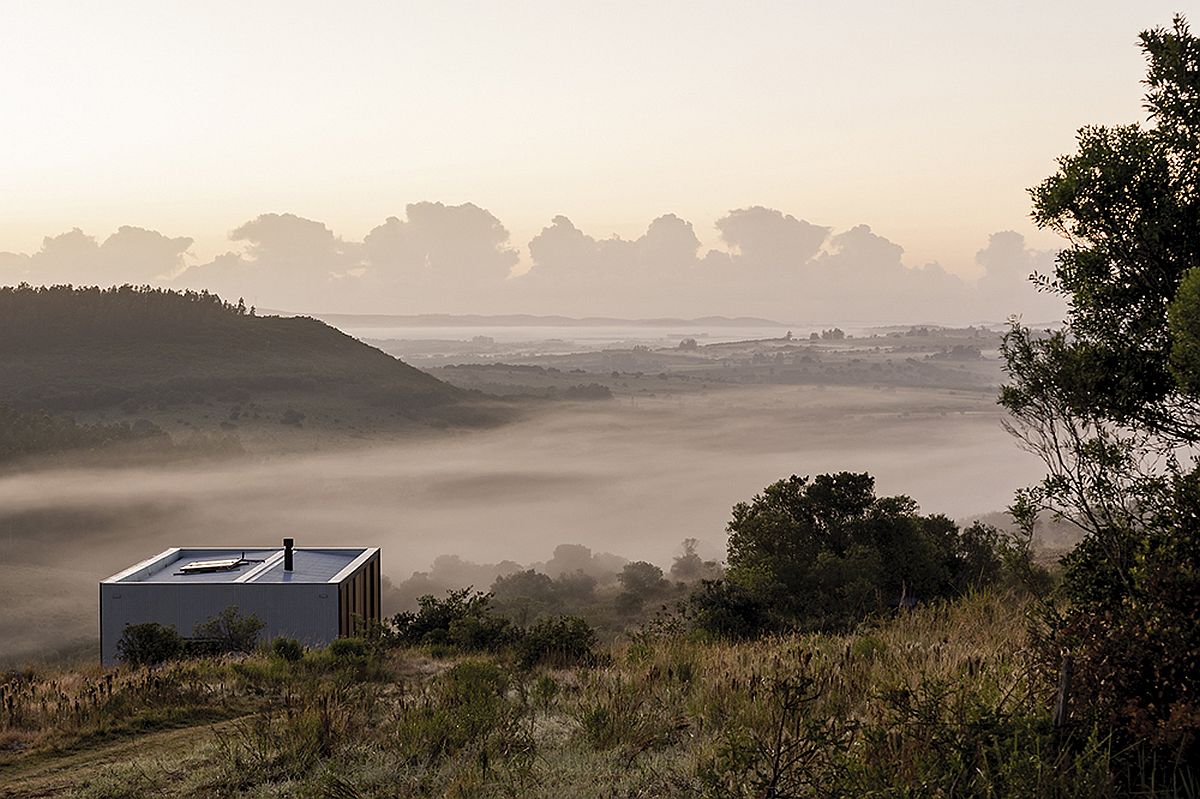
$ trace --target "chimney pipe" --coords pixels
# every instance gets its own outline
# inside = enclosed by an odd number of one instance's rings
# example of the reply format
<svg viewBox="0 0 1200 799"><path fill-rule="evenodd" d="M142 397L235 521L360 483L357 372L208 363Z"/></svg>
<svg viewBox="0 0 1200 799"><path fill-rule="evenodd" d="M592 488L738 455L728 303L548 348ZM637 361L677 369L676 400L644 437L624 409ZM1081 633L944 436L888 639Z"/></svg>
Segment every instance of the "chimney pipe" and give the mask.
<svg viewBox="0 0 1200 799"><path fill-rule="evenodd" d="M284 570L289 572L293 571L294 561L293 547L294 543L294 539L290 538L283 538L284 552Z"/></svg>

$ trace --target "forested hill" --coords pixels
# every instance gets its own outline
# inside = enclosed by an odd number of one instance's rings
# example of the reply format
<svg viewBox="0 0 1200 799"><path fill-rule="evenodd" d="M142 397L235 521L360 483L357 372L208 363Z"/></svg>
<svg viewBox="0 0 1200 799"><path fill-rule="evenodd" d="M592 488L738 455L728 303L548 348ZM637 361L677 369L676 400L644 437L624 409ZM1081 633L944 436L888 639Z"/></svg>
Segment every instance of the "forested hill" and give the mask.
<svg viewBox="0 0 1200 799"><path fill-rule="evenodd" d="M240 304L230 304L211 294L126 286L108 288L40 287L0 287L0 402L20 409L78 413L118 408L129 414L193 405L250 404L264 400L296 407L294 418L315 406L367 409L381 417L422 419L461 403L466 394L313 318L260 317Z"/></svg>

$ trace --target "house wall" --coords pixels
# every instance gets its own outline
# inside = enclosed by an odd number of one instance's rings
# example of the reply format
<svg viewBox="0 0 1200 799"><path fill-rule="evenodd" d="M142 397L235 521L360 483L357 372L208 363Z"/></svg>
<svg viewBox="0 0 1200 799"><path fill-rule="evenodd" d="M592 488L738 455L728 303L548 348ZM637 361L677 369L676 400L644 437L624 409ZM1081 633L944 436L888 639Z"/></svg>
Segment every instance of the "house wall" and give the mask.
<svg viewBox="0 0 1200 799"><path fill-rule="evenodd" d="M339 586L339 618L338 627L340 635L349 636L361 633L364 626L381 621L381 563L380 556L377 551L371 558L364 563L354 572L342 580Z"/></svg>
<svg viewBox="0 0 1200 799"><path fill-rule="evenodd" d="M118 583L100 583L100 624L102 661L106 666L116 664L116 646L126 624L154 622L173 627L183 636L190 637L196 624L206 621L233 604L244 615L256 615L265 625L259 637L267 640L281 636L293 637L310 646L324 646L339 636L339 585L324 583L269 584L237 583Z"/></svg>

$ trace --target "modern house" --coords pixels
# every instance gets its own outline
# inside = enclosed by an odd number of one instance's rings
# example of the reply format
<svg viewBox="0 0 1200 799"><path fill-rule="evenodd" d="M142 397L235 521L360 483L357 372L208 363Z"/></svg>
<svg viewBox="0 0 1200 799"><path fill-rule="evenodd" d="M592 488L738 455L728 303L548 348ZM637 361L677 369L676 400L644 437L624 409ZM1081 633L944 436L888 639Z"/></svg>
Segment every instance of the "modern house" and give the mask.
<svg viewBox="0 0 1200 799"><path fill-rule="evenodd" d="M117 662L117 644L126 625L153 622L173 627L184 637L191 636L194 628L234 604L243 615L256 615L265 625L260 635L265 640L281 636L293 637L310 646L324 645L339 637L352 635L360 623L380 620L380 552L379 548L347 547L295 548L292 539L284 539L282 548L171 548L100 582L100 629L102 662L107 666Z"/></svg>

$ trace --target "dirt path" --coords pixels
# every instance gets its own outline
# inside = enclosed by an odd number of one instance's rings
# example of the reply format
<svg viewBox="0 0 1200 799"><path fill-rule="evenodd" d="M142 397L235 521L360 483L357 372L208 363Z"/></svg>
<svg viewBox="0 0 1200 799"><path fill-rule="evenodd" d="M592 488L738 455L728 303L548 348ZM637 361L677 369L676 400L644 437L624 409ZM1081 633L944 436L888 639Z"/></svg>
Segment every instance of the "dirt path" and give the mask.
<svg viewBox="0 0 1200 799"><path fill-rule="evenodd" d="M186 769L197 746L215 731L237 723L235 719L159 731L60 754L35 754L0 768L0 799L28 799L71 796L80 788L81 779L95 776L106 767L128 763L136 759L165 761L171 769Z"/></svg>

